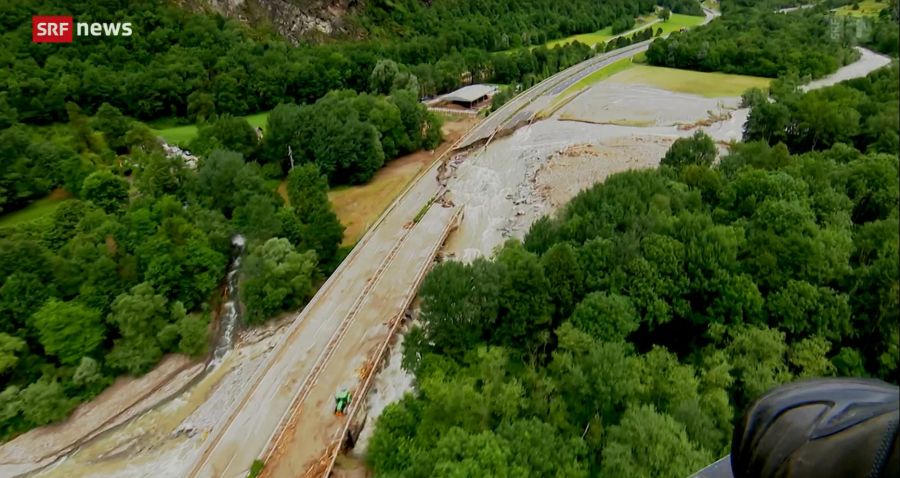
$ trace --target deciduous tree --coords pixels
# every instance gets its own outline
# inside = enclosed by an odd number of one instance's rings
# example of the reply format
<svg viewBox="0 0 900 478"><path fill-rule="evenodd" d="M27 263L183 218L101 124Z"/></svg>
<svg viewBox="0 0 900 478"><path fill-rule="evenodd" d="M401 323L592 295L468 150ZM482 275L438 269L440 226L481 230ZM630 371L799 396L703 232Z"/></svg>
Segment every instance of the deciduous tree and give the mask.
<svg viewBox="0 0 900 478"><path fill-rule="evenodd" d="M623 416L621 422L609 429L608 444L604 448L599 477L648 477L668 476L672 477L687 476L712 462L713 456L689 440L683 426L668 415L659 413L651 406L630 407Z"/></svg>
<svg viewBox="0 0 900 478"><path fill-rule="evenodd" d="M0 376L4 375L7 371L15 367L19 359L19 355L26 349L26 342L20 338L4 333L0 333Z"/></svg>
<svg viewBox="0 0 900 478"><path fill-rule="evenodd" d="M594 339L609 342L622 342L633 332L637 330L639 325L639 318L632 303L627 297L617 294L608 294L604 292L594 292L586 296L577 306L571 318L572 324L591 335Z"/></svg>
<svg viewBox="0 0 900 478"><path fill-rule="evenodd" d="M75 405L74 401L66 397L65 393L61 384L54 380L43 379L29 385L20 392L21 407L23 418L32 426L39 426L54 422L66 417Z"/></svg>
<svg viewBox="0 0 900 478"><path fill-rule="evenodd" d="M314 291L313 282L316 265L315 252L309 251L298 253L287 239L279 238L271 238L249 254L245 263L241 285L241 297L247 309L247 319L250 323L263 321L276 313L297 306L309 298Z"/></svg>
<svg viewBox="0 0 900 478"><path fill-rule="evenodd" d="M327 267L331 265L336 256L337 250L343 238L344 228L333 211L327 195L328 187L327 179L314 164L305 164L290 171L287 188L294 216L303 224L294 232L297 236L289 237L294 245L300 250L315 249L319 261Z"/></svg>
<svg viewBox="0 0 900 478"><path fill-rule="evenodd" d="M106 335L106 328L103 323L99 312L76 302L63 302L52 297L32 316L31 320L38 332L40 342L47 354L55 356L64 365L76 365L82 357L94 353L102 343Z"/></svg>
<svg viewBox="0 0 900 478"><path fill-rule="evenodd" d="M478 259L469 266L453 261L438 265L423 283L419 294L422 300L421 317L428 342L433 343L436 350L451 357L460 358L484 339L491 329L499 307L498 299L500 272L496 266L483 259Z"/></svg>
<svg viewBox="0 0 900 478"><path fill-rule="evenodd" d="M108 171L96 171L90 175L85 179L81 189L81 197L86 200L91 202L98 206L108 213L113 213L127 206L127 202L129 194L129 184L125 179Z"/></svg>
<svg viewBox="0 0 900 478"><path fill-rule="evenodd" d="M717 153L715 145L712 139L703 132L698 130L694 135L688 138L680 138L675 141L661 161L660 165L676 168L680 168L690 165L710 166L714 160Z"/></svg>

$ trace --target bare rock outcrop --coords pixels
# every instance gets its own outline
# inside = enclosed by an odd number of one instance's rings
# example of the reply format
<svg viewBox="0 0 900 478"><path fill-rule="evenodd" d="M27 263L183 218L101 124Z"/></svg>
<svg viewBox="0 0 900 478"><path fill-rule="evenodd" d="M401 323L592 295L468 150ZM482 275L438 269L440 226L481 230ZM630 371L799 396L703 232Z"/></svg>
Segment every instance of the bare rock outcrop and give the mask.
<svg viewBox="0 0 900 478"><path fill-rule="evenodd" d="M361 7L364 0L196 0L188 2L192 3L196 2L195 7L211 10L244 23L268 25L288 40L295 44L304 39L318 39L338 35L352 35L352 29L344 17L353 10Z"/></svg>

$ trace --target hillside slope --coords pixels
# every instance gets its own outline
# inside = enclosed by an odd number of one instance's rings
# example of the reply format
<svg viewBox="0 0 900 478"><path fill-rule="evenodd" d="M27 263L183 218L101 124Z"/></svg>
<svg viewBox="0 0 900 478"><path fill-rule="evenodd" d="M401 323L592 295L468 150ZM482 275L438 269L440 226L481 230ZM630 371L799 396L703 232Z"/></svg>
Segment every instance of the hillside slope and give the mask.
<svg viewBox="0 0 900 478"><path fill-rule="evenodd" d="M295 43L303 38L329 36L349 33L353 31L345 16L362 5L365 0L186 0L185 6L210 10L231 18L256 25L269 25L281 35Z"/></svg>

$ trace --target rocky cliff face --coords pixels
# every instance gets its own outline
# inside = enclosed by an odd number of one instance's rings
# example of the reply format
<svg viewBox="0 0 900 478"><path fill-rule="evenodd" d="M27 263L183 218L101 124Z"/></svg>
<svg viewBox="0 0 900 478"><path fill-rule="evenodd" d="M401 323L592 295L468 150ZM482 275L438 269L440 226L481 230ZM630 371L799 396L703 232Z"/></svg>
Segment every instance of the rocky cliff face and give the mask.
<svg viewBox="0 0 900 478"><path fill-rule="evenodd" d="M341 35L351 34L351 28L344 18L348 12L360 7L364 0L203 0L199 2L202 7L243 22L258 24L268 24L287 39L295 43L303 39L313 39Z"/></svg>

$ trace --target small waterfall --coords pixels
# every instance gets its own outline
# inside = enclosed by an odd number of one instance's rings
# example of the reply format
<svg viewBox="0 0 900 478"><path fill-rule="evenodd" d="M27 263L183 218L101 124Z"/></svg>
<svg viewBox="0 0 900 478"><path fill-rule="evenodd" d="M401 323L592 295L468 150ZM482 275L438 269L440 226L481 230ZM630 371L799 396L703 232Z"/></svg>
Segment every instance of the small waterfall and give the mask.
<svg viewBox="0 0 900 478"><path fill-rule="evenodd" d="M215 368L233 347L235 332L240 319L240 302L238 288L241 259L245 244L245 238L241 235L236 235L232 240L234 259L231 264L227 276L227 301L222 307L218 336L211 361L207 366L207 371Z"/></svg>

